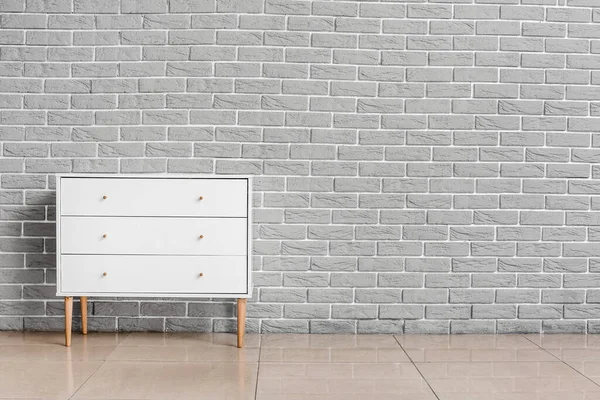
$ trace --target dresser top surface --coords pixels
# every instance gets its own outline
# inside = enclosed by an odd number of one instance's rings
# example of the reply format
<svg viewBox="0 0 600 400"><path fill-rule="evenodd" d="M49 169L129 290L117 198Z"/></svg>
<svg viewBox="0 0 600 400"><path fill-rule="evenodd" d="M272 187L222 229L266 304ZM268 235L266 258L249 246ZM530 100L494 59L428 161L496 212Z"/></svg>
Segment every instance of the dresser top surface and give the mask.
<svg viewBox="0 0 600 400"><path fill-rule="evenodd" d="M252 176L242 175L225 175L203 174L89 174L82 173L78 174L56 174L57 179L70 178L106 178L117 179L115 178L124 179L252 179Z"/></svg>

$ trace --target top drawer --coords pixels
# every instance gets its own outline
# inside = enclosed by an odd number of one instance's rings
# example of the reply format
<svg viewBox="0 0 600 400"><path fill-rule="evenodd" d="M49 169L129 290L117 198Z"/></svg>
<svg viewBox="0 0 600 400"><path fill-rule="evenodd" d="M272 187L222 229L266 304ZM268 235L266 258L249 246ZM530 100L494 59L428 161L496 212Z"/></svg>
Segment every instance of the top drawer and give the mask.
<svg viewBox="0 0 600 400"><path fill-rule="evenodd" d="M238 179L166 178L100 178L61 177L60 210L61 215L101 216L168 216L247 217L248 209L248 180L243 178Z"/></svg>

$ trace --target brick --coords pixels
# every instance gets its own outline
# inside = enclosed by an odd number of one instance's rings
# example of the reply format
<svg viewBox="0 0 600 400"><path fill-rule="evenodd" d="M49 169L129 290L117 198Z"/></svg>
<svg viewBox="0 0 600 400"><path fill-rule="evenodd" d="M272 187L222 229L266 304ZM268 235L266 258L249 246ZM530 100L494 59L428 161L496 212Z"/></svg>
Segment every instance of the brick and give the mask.
<svg viewBox="0 0 600 400"><path fill-rule="evenodd" d="M459 304L484 304L493 303L494 299L494 291L490 289L450 289L450 303Z"/></svg>
<svg viewBox="0 0 600 400"><path fill-rule="evenodd" d="M405 321L405 334L449 334L449 321Z"/></svg>
<svg viewBox="0 0 600 400"><path fill-rule="evenodd" d="M558 289L547 289L542 291L542 303L547 303L570 304L570 303L577 304L582 304L585 300L585 292L582 290Z"/></svg>
<svg viewBox="0 0 600 400"><path fill-rule="evenodd" d="M374 287L376 278L375 274L367 273L332 273L331 276L331 283L330 283L332 287Z"/></svg>
<svg viewBox="0 0 600 400"><path fill-rule="evenodd" d="M591 18L590 17L590 10L585 9L569 8L547 8L547 21L572 22L589 22Z"/></svg>
<svg viewBox="0 0 600 400"><path fill-rule="evenodd" d="M500 7L492 5L455 5L455 15L457 19L498 19L500 14Z"/></svg>
<svg viewBox="0 0 600 400"><path fill-rule="evenodd" d="M403 303L417 303L421 304L442 303L446 301L448 295L446 289L405 289L403 293Z"/></svg>
<svg viewBox="0 0 600 400"><path fill-rule="evenodd" d="M380 273L378 279L378 287L410 287L414 288L423 287L423 273Z"/></svg>
<svg viewBox="0 0 600 400"><path fill-rule="evenodd" d="M496 303L539 303L540 293L539 289L498 289L496 295Z"/></svg>
<svg viewBox="0 0 600 400"><path fill-rule="evenodd" d="M429 319L466 319L470 318L471 310L470 306L464 305L427 305L426 308L425 317Z"/></svg>
<svg viewBox="0 0 600 400"><path fill-rule="evenodd" d="M518 309L518 317L524 319L561 319L563 314L562 306L550 305L521 305Z"/></svg>
<svg viewBox="0 0 600 400"><path fill-rule="evenodd" d="M508 320L506 321L502 320L497 322L497 329L498 333L507 334L518 334L542 333L541 321L532 321Z"/></svg>
<svg viewBox="0 0 600 400"><path fill-rule="evenodd" d="M334 289L308 288L308 303L348 303L352 302L352 289Z"/></svg>
<svg viewBox="0 0 600 400"><path fill-rule="evenodd" d="M512 305L473 305L473 317L479 319L512 319L516 318L516 306Z"/></svg>
<svg viewBox="0 0 600 400"><path fill-rule="evenodd" d="M408 5L407 10L407 14L408 18L451 18L451 7L447 5L418 5Z"/></svg>
<svg viewBox="0 0 600 400"><path fill-rule="evenodd" d="M313 257L311 261L310 269L314 271L352 271L356 269L356 259L348 257ZM342 237L339 239L347 239L347 237ZM339 230L344 227L340 227Z"/></svg>
<svg viewBox="0 0 600 400"><path fill-rule="evenodd" d="M452 334L493 334L495 331L495 326L494 321L480 321L474 320L466 321L455 320L451 321L450 332Z"/></svg>

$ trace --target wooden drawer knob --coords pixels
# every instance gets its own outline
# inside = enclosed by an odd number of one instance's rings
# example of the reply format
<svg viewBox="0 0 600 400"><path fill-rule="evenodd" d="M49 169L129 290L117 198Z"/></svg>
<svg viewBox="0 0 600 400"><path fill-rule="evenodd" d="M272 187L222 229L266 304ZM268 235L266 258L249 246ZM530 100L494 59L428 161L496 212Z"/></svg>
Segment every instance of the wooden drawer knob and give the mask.
<svg viewBox="0 0 600 400"><path fill-rule="evenodd" d="M203 200L203 196L200 196L199 199L201 202Z"/></svg>
<svg viewBox="0 0 600 400"><path fill-rule="evenodd" d="M199 239L203 239L204 237L205 236L201 235L200 234Z"/></svg>
<svg viewBox="0 0 600 400"><path fill-rule="evenodd" d="M107 199L107 195L104 195L103 198L105 201Z"/></svg>
<svg viewBox="0 0 600 400"><path fill-rule="evenodd" d="M199 273L199 277L203 277L203 273Z"/></svg>
<svg viewBox="0 0 600 400"><path fill-rule="evenodd" d="M103 276L107 276L107 272L105 272L104 271Z"/></svg>
<svg viewBox="0 0 600 400"><path fill-rule="evenodd" d="M107 234L103 234L103 238L107 238Z"/></svg>

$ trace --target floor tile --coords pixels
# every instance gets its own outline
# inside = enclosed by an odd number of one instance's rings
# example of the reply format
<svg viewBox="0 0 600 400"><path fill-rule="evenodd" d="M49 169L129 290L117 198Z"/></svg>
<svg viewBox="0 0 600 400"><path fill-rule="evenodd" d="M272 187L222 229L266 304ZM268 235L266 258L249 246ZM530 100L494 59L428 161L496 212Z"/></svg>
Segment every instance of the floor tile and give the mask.
<svg viewBox="0 0 600 400"><path fill-rule="evenodd" d="M388 363L411 362L402 349L398 348L380 348L376 349L368 348L355 348L347 349L333 348L311 349L288 349L266 348L261 349L260 358L260 362L268 362L291 363L300 362L323 363Z"/></svg>
<svg viewBox="0 0 600 400"><path fill-rule="evenodd" d="M554 355L558 358L566 362L579 362L600 361L600 349L590 348L570 348L552 349L550 348L546 350Z"/></svg>
<svg viewBox="0 0 600 400"><path fill-rule="evenodd" d="M7 334L0 334L0 361L24 361L29 360L62 361L70 360L75 361L99 361L106 360L120 342L124 340L127 335L107 334L74 335L70 348L64 346L64 333L44 332L11 332Z"/></svg>
<svg viewBox="0 0 600 400"><path fill-rule="evenodd" d="M411 362L405 353L391 335L287 335L263 335L261 341L260 362L293 363L300 362L319 363L388 363Z"/></svg>
<svg viewBox="0 0 600 400"><path fill-rule="evenodd" d="M259 348L247 348L239 349L236 347L210 347L188 346L168 346L164 347L154 346L119 346L108 356L108 360L115 361L153 361L186 362L257 362L259 357Z"/></svg>
<svg viewBox="0 0 600 400"><path fill-rule="evenodd" d="M535 344L531 342L524 337L519 335L405 335L395 337L401 345L406 348L455 349L502 349L525 348L538 348Z"/></svg>
<svg viewBox="0 0 600 400"><path fill-rule="evenodd" d="M439 400L597 400L598 398L596 393L575 392L564 392L554 393L550 392L536 393L521 393L509 392L507 393L446 393L438 394Z"/></svg>
<svg viewBox="0 0 600 400"><path fill-rule="evenodd" d="M542 348L551 349L600 349L600 335L563 334L534 334L530 335L525 335L523 336Z"/></svg>
<svg viewBox="0 0 600 400"><path fill-rule="evenodd" d="M415 362L455 362L506 361L557 361L555 357L521 336L513 335L457 335L453 336L445 335L409 335L396 337L410 358Z"/></svg>
<svg viewBox="0 0 600 400"><path fill-rule="evenodd" d="M68 399L98 368L103 363L99 361L82 362L78 361L51 362L45 361L29 360L27 361L0 361L0 398L39 398L47 400Z"/></svg>
<svg viewBox="0 0 600 400"><path fill-rule="evenodd" d="M167 362L115 362L107 361L99 369L83 386L73 398L74 400L93 399L194 399L210 399L249 400L254 399L258 364L254 363L189 363Z"/></svg>
<svg viewBox="0 0 600 400"><path fill-rule="evenodd" d="M596 382L600 384L600 335L579 335L561 334L547 335L527 335L527 338L537 344L556 357L592 379Z"/></svg>
<svg viewBox="0 0 600 400"><path fill-rule="evenodd" d="M112 361L150 361L189 362L258 362L259 350L258 346L260 341L259 335L248 335L244 349L238 349L236 345L237 337L232 334L210 334L178 333L171 334L163 333L133 333L120 344L107 358Z"/></svg>
<svg viewBox="0 0 600 400"><path fill-rule="evenodd" d="M394 348L398 347L398 343L392 335L341 335L339 334L325 335L287 334L263 334L261 344L261 348Z"/></svg>
<svg viewBox="0 0 600 400"><path fill-rule="evenodd" d="M55 345L51 346L45 345L16 345L8 346L0 345L0 361L23 361L31 360L64 361L68 360L81 361L106 360L109 356L116 348L116 346L96 346L79 343L75 343L70 347L66 347L62 345Z"/></svg>
<svg viewBox="0 0 600 400"><path fill-rule="evenodd" d="M600 398L600 387L589 380L562 362L480 362L476 363L462 362L447 362L437 363L416 363L417 367L441 400L472 399L504 399L508 400L523 399L583 399Z"/></svg>
<svg viewBox="0 0 600 400"><path fill-rule="evenodd" d="M174 347L237 347L237 335L228 333L131 333L125 340L121 342L121 346L151 346ZM256 334L246 334L244 338L244 348L258 348L260 344L260 335Z"/></svg>
<svg viewBox="0 0 600 400"><path fill-rule="evenodd" d="M294 399L321 399L325 400L374 398L379 399L403 399L436 400L434 395L413 364L409 363L379 363L375 364L363 363L260 363L257 392L257 400Z"/></svg>
<svg viewBox="0 0 600 400"><path fill-rule="evenodd" d="M600 386L600 361L565 361L566 363L580 373L584 375L593 381Z"/></svg>
<svg viewBox="0 0 600 400"><path fill-rule="evenodd" d="M65 342L65 334L62 332L0 332L0 345L47 345L51 346L60 345L64 346ZM129 333L91 333L84 335L78 332L72 332L72 344L84 343L90 345L107 345L105 346L117 345L126 339Z"/></svg>
<svg viewBox="0 0 600 400"><path fill-rule="evenodd" d="M580 373L592 380L600 386L600 335L581 335L555 334L553 335L529 335L526 337L545 349Z"/></svg>
<svg viewBox="0 0 600 400"><path fill-rule="evenodd" d="M97 333L86 335L73 335L71 348L64 346L64 334L58 334L50 332L31 332L25 333L13 332L9 335L0 335L0 361L36 360L59 361L71 360L82 361L105 360L114 351L118 344L124 340L127 335Z"/></svg>

